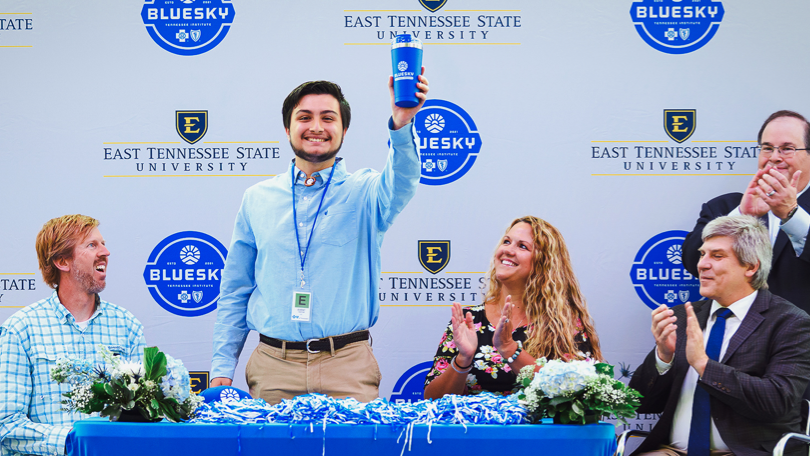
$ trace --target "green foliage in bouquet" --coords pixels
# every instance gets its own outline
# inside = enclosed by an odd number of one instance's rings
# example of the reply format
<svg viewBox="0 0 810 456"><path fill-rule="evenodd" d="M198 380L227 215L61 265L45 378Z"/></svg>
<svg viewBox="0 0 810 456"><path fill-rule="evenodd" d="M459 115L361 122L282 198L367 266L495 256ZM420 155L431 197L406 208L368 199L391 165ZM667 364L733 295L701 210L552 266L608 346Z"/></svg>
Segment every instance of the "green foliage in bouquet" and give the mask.
<svg viewBox="0 0 810 456"><path fill-rule="evenodd" d="M541 357L536 364L541 367L535 372L536 365L528 365L521 369L517 380L521 389L518 393L518 401L526 407L533 421L538 422L545 417L553 418L556 423L569 424L585 424L599 421L600 417L613 415L621 422L626 424L626 419L634 417L636 409L640 406L641 393L614 379L613 365L605 363L597 363L591 360L576 360L568 362L557 360L548 361Z"/></svg>
<svg viewBox="0 0 810 456"><path fill-rule="evenodd" d="M123 411L136 410L147 420L153 421L165 418L173 422L185 421L192 417L202 399L190 391L190 381L188 372L179 360L175 360L161 352L157 347L144 348L144 364L127 362L109 352L107 348L100 345L99 350L106 365L94 366L87 360L75 358L59 358L56 365L51 371L51 379L61 383L69 383L73 385L71 391L64 394L66 398L62 403L66 411L76 411L87 414L98 413L102 416L109 417L111 421L117 421Z"/></svg>

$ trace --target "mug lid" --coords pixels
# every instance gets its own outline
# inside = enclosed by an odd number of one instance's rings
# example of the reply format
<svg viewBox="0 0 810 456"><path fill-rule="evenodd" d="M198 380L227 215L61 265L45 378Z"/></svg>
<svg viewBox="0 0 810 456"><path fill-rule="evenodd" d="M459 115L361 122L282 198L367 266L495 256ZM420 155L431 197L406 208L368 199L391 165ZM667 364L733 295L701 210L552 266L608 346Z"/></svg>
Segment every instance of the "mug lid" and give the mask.
<svg viewBox="0 0 810 456"><path fill-rule="evenodd" d="M422 49L422 44L419 39L415 38L410 34L401 34L396 36L392 43L392 48L409 47L417 48Z"/></svg>

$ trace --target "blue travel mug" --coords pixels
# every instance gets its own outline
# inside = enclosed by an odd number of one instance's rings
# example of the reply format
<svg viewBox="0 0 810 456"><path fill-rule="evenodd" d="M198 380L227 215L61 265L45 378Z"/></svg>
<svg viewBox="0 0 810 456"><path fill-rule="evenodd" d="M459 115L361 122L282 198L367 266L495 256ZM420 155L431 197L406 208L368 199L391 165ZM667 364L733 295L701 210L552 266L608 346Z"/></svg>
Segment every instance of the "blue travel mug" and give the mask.
<svg viewBox="0 0 810 456"><path fill-rule="evenodd" d="M418 77L421 73L422 61L422 42L408 34L402 34L396 36L393 42L391 51L394 83L395 106L406 108L416 107L420 101L414 94L420 90L416 87L418 81Z"/></svg>

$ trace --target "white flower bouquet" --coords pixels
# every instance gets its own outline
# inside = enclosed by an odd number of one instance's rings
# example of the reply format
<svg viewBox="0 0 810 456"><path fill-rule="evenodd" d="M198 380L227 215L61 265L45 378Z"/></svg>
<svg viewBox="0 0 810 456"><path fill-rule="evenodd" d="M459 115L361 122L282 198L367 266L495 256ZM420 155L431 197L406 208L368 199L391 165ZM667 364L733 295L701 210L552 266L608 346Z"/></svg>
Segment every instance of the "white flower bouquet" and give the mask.
<svg viewBox="0 0 810 456"><path fill-rule="evenodd" d="M66 411L76 411L88 414L97 412L113 421L120 421L122 413L132 411L139 413L145 421L155 421L165 418L173 422L185 421L192 417L199 404L204 400L190 391L190 381L188 372L181 362L163 353L156 347L144 348L144 364L128 362L114 355L105 347L100 345L99 350L106 365L94 366L86 359L60 357L50 372L51 379L60 383L72 383L71 391L63 395L67 398L62 403Z"/></svg>
<svg viewBox="0 0 810 456"><path fill-rule="evenodd" d="M519 402L528 410L532 421L538 422L545 417L553 418L555 423L568 424L583 424L597 422L601 416L613 415L622 422L626 424L626 418L635 417L635 410L639 407L641 394L618 380L614 379L613 366L605 363L597 363L590 359L569 361L557 360L548 361L544 358L540 358L535 365L529 365L522 368L517 379L518 385L523 388L517 393Z"/></svg>

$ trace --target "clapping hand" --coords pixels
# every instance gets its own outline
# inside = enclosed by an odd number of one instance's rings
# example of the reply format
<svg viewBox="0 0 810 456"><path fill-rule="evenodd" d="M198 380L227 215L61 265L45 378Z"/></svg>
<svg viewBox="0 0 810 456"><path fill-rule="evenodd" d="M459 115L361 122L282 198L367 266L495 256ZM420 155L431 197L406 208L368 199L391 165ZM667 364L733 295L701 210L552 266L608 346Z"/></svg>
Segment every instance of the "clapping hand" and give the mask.
<svg viewBox="0 0 810 456"><path fill-rule="evenodd" d="M478 339L473 322L473 315L469 312L464 315L462 307L458 302L454 302L452 306L452 314L451 321L453 333L453 339L458 350L457 360L459 365L466 366L471 364L475 353L478 347Z"/></svg>
<svg viewBox="0 0 810 456"><path fill-rule="evenodd" d="M652 332L656 341L657 353L660 360L666 363L671 363L675 352L677 338L676 333L676 318L673 311L664 304L652 311Z"/></svg>
<svg viewBox="0 0 810 456"><path fill-rule="evenodd" d="M493 338L493 344L495 348L501 355L506 357L508 352L510 357L517 349L517 344L512 337L513 329L513 325L511 320L513 308L510 295L505 298L505 303L502 309L500 318L496 326Z"/></svg>
<svg viewBox="0 0 810 456"><path fill-rule="evenodd" d="M797 204L797 185L802 171L796 171L790 180L782 173L771 167L766 167L760 178L757 182L758 185L755 190L760 199L766 203L775 216L781 219L787 218L788 214Z"/></svg>
<svg viewBox="0 0 810 456"><path fill-rule="evenodd" d="M771 211L780 219L785 219L790 211L797 205L798 182L802 171L796 171L790 179L769 164L756 173L746 189L740 204L740 213L760 217Z"/></svg>
<svg viewBox="0 0 810 456"><path fill-rule="evenodd" d="M704 335L691 303L686 303L685 306L687 317L687 326L686 333L687 337L686 346L686 357L688 362L698 373L701 378L709 359L704 346Z"/></svg>

